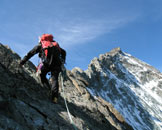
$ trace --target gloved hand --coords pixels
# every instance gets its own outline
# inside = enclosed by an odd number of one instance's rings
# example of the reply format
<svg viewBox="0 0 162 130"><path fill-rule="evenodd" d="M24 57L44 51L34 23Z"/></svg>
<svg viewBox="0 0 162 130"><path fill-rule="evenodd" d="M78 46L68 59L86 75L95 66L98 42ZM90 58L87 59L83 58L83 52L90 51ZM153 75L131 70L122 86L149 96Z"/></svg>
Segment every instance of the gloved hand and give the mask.
<svg viewBox="0 0 162 130"><path fill-rule="evenodd" d="M20 60L19 65L21 68L24 64L23 60Z"/></svg>

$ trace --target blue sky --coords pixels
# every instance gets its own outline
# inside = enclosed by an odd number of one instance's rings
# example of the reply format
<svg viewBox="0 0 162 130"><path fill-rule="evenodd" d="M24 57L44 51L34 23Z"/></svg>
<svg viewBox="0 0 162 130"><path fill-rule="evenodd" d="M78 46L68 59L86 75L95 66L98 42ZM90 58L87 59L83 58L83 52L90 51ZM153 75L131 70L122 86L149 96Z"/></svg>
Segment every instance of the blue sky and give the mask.
<svg viewBox="0 0 162 130"><path fill-rule="evenodd" d="M84 70L87 69L88 65L93 58L105 53L116 47L120 47L123 51L128 53L153 66L162 72L162 4L162 0L58 0L9 0L0 0L0 42L9 46L22 57L38 43L38 37L44 33L50 33L54 35L56 41L58 41L61 47L67 50L67 63L66 68L71 69L74 67L79 67ZM34 56L31 60L34 64L38 64L38 56Z"/></svg>

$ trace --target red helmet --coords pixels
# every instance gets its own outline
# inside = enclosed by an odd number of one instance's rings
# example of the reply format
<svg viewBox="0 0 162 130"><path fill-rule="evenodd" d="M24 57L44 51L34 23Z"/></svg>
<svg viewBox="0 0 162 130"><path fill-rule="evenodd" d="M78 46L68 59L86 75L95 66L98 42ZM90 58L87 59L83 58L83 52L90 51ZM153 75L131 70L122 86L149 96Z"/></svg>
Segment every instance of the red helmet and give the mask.
<svg viewBox="0 0 162 130"><path fill-rule="evenodd" d="M40 40L43 41L48 41L52 42L54 37L53 36L52 34L44 34L42 35Z"/></svg>

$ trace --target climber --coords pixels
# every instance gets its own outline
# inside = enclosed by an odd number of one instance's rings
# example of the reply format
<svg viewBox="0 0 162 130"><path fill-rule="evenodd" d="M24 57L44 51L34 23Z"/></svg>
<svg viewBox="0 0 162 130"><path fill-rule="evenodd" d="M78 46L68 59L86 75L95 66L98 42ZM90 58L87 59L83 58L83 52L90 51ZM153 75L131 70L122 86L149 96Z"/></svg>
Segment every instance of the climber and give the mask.
<svg viewBox="0 0 162 130"><path fill-rule="evenodd" d="M39 53L39 57L41 58L42 63L40 76L43 86L48 87L51 91L52 96L51 99L53 103L57 103L58 99L59 84L58 83L58 76L61 71L61 66L65 63L66 55L66 51L60 47L59 48L59 44L55 41L53 39L53 35L49 34L43 34L39 39L39 43L33 49L28 52L26 56L20 61L20 64L21 66L25 64L25 62L29 60L32 56L38 53ZM49 72L51 72L51 76L52 82L51 88L46 76L46 74Z"/></svg>

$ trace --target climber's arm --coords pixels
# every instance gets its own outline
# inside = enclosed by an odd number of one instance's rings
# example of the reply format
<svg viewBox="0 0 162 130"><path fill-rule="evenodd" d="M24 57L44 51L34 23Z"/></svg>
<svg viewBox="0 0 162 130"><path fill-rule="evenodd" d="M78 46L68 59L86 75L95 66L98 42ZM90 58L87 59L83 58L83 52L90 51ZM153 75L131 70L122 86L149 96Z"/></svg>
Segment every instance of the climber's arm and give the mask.
<svg viewBox="0 0 162 130"><path fill-rule="evenodd" d="M33 56L39 52L41 51L41 44L38 44L38 45L33 48L33 49L28 52L26 56L24 56L24 57L20 62L21 65L24 65L26 62L27 61Z"/></svg>

